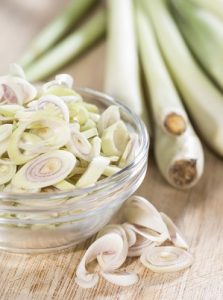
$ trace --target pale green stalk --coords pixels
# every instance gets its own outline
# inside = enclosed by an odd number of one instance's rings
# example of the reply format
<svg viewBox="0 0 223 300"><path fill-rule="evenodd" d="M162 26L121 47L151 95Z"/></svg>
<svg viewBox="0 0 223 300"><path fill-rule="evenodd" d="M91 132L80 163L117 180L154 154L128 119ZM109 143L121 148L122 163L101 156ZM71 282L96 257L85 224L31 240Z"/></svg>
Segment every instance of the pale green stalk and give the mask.
<svg viewBox="0 0 223 300"><path fill-rule="evenodd" d="M158 45L149 19L143 11L140 5L137 5L137 18L140 54L147 84L150 95L150 100L154 122L154 149L157 163L161 173L168 182L175 187L180 188L189 188L198 182L203 172L204 156L200 140L196 135L188 119L180 99L174 86L164 62ZM187 126L184 131L179 136L170 135L168 130L164 130L163 117L163 112L178 111L185 119Z"/></svg>
<svg viewBox="0 0 223 300"><path fill-rule="evenodd" d="M46 27L37 36L33 41L30 46L24 54L19 63L22 67L26 67L29 65L37 58L45 52L52 46L78 22L84 14L97 0L72 0L62 13L62 14L57 17Z"/></svg>
<svg viewBox="0 0 223 300"><path fill-rule="evenodd" d="M134 13L132 0L107 0L108 10L108 28L107 51L105 75L105 92L106 92L125 104L140 116L142 116L146 121L146 110L143 102L140 83L139 65L137 53L137 46L135 34Z"/></svg>
<svg viewBox="0 0 223 300"><path fill-rule="evenodd" d="M223 1L221 0L188 0L198 5L215 14L220 18L223 20Z"/></svg>
<svg viewBox="0 0 223 300"><path fill-rule="evenodd" d="M219 90L214 86L205 74L201 70L192 56L175 23L169 11L165 1L161 0L151 1L142 0L145 8L147 12L150 16L157 35L160 46L176 83L183 97L192 118L197 127L210 147L218 153L223 156L223 97Z"/></svg>
<svg viewBox="0 0 223 300"><path fill-rule="evenodd" d="M33 82L44 79L52 74L60 68L83 52L86 48L90 46L103 36L105 32L106 28L106 15L105 10L101 10L94 15L88 21L51 50L34 63L31 67L26 70L26 76L28 80Z"/></svg>
<svg viewBox="0 0 223 300"><path fill-rule="evenodd" d="M173 0L172 2L175 16L178 24L187 42L199 61L205 69L221 88L223 88L223 69L222 65L223 57L223 22L218 18L214 15L207 11L190 3L191 2L180 0Z"/></svg>

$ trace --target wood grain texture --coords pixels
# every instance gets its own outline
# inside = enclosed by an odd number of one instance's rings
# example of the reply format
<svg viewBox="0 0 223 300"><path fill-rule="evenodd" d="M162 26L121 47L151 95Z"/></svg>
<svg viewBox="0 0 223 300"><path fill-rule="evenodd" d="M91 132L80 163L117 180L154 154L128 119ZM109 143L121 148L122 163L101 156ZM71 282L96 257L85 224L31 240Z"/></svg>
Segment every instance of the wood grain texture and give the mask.
<svg viewBox="0 0 223 300"><path fill-rule="evenodd" d="M158 172L151 155L149 161L149 171L143 184L139 189L138 194L148 197L160 210L165 212L174 219L186 236L188 240L195 257L195 261L192 267L187 271L164 275L153 273L143 267L137 259L128 259L126 263L126 269L136 271L140 277L139 283L133 287L125 288L120 288L101 280L95 289L83 290L74 283L75 273L75 268L89 242L85 242L74 249L68 250L61 253L32 256L0 253L0 300L65 299L97 299L128 300L133 299L164 300L173 299L219 300L223 299L223 167L223 161L206 149L206 157L205 174L197 186L189 191L178 191L166 184ZM67 1L53 0L38 1L22 0L0 0L0 32L1 38L0 55L1 59L0 66L0 73L5 72L9 63L17 60L28 42L49 19L58 12ZM103 42L94 48L89 54L81 56L79 60L63 70L73 75L78 86L86 86L101 90L102 88L105 52L105 46Z"/></svg>

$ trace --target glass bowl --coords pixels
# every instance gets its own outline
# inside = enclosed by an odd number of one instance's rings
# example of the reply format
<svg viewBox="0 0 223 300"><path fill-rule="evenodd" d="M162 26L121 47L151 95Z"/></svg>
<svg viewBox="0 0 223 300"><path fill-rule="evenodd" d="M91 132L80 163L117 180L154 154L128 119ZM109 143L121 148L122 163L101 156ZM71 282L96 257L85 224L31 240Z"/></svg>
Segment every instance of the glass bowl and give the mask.
<svg viewBox="0 0 223 300"><path fill-rule="evenodd" d="M142 182L146 174L147 166L149 143L148 135L144 124L136 115L125 106L116 101L111 97L87 88L77 90L87 102L96 104L102 109L114 104L119 106L122 118L126 123L130 131L137 133L139 138L138 148L137 146L135 160L129 165L114 175L100 181L92 187L84 188L80 188L67 192L58 192L29 194L21 193L0 193L0 249L20 253L35 253L50 252L67 248L77 244L93 235L106 225L119 209L125 200L135 192Z"/></svg>

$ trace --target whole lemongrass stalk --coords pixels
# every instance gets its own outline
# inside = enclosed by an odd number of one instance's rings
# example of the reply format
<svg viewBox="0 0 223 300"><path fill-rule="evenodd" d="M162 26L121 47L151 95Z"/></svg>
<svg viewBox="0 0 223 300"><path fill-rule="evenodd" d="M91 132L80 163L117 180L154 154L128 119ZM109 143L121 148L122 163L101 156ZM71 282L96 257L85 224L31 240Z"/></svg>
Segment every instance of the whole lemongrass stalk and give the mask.
<svg viewBox="0 0 223 300"><path fill-rule="evenodd" d="M194 3L198 5L215 14L223 20L223 1L221 0L189 0L189 1Z"/></svg>
<svg viewBox="0 0 223 300"><path fill-rule="evenodd" d="M183 97L192 118L197 127L202 134L204 138L211 148L221 155L223 155L223 97L221 93L201 70L192 56L173 19L164 0L149 1L141 0L143 3L147 13L151 18L157 37L163 53L176 83Z"/></svg>
<svg viewBox="0 0 223 300"><path fill-rule="evenodd" d="M65 34L69 31L69 29L75 25L81 18L84 14L97 0L72 0L70 3L62 13L62 14L57 17L38 35L24 54L19 63L24 68L31 64L32 62L46 51L60 39Z"/></svg>
<svg viewBox="0 0 223 300"><path fill-rule="evenodd" d="M121 101L125 104L146 121L146 110L144 107L140 85L139 66L137 51L137 44L135 34L135 29L133 9L133 5L132 0L107 0L108 12L108 30L107 51L105 77L105 84L104 91Z"/></svg>
<svg viewBox="0 0 223 300"><path fill-rule="evenodd" d="M187 1L181 0L172 0L172 4L175 17L180 28L184 36L190 47L198 59L205 69L221 88L223 88L223 69L222 65L223 59L223 22L218 18L214 15L207 11Z"/></svg>
<svg viewBox="0 0 223 300"><path fill-rule="evenodd" d="M163 59L152 28L149 18L144 13L140 5L137 5L137 19L140 54L145 75L150 94L150 99L154 121L154 148L157 164L162 174L170 184L178 188L188 188L197 183L203 172L204 157L201 143L188 120L187 116L175 87L171 79ZM181 122L177 122L177 127L173 119L171 124L171 114L177 112ZM168 116L170 116L170 127L166 127L164 115L168 121ZM174 130L177 128L183 129L178 125L184 124L183 130Z"/></svg>
<svg viewBox="0 0 223 300"><path fill-rule="evenodd" d="M26 70L26 75L27 79L34 82L40 80L44 79L56 71L67 63L72 59L76 57L88 47L90 46L100 38L102 37L105 32L106 28L106 15L105 10L101 10L91 17L89 21L88 21L65 39L33 64Z"/></svg>

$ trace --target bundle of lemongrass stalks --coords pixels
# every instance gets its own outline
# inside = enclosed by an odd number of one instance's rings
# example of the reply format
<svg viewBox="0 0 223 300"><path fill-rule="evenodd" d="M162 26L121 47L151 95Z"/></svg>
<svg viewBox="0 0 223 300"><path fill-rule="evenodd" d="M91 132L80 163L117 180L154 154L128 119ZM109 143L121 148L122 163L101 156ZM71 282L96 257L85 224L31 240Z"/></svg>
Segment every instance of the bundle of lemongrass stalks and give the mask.
<svg viewBox="0 0 223 300"><path fill-rule="evenodd" d="M156 161L161 173L170 184L178 188L188 188L197 183L203 173L204 157L203 149L198 134L202 137L211 148L222 157L223 153L223 68L221 64L223 56L223 4L217 0L208 1L194 0L107 0L105 6L97 8L95 12L77 28L76 23L99 1L93 0L72 0L70 4L61 15L52 22L36 39L20 61L25 70L28 79L32 81L42 80L51 75L80 54L103 36L107 28L107 50L105 80L105 91L124 103L138 114L147 122L149 112L152 131ZM144 103L141 87L140 76L140 60L149 94L148 103ZM67 35L71 29L75 30Z"/></svg>

